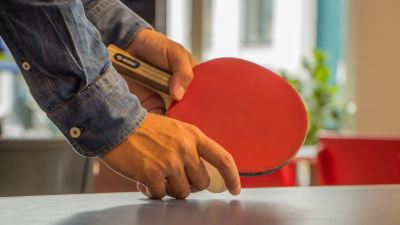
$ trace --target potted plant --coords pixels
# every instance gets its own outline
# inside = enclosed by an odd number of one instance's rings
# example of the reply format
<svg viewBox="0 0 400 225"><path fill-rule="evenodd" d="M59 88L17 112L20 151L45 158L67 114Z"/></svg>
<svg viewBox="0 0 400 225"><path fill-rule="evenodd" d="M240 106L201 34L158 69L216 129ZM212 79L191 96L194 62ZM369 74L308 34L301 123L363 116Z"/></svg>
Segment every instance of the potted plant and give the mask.
<svg viewBox="0 0 400 225"><path fill-rule="evenodd" d="M294 76L283 72L281 74L301 95L305 103L308 113L309 124L308 127L308 132L304 145L315 145L318 140L318 133L321 129L334 130L340 129L342 125L343 113L344 111L336 99L338 92L338 86L330 81L331 73L326 63L327 57L325 53L315 48L312 55L312 59L303 59L303 66L306 72L306 78L304 79L294 78Z"/></svg>

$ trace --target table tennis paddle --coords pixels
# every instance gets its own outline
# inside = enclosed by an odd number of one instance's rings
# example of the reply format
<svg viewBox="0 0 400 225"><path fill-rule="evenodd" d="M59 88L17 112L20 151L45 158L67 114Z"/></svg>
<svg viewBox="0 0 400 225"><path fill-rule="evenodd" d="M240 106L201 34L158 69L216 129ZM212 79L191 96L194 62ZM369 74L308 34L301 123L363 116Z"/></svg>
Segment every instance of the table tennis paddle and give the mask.
<svg viewBox="0 0 400 225"><path fill-rule="evenodd" d="M142 61L113 45L109 45L108 49L114 66L124 77L128 81L134 81L160 94L167 107L166 116L195 125L201 129L204 133L222 146L232 154L238 168L240 176L255 176L270 173L282 167L293 158L303 143L307 129L307 113L304 105L299 95L284 79L263 67L247 61L235 58L220 58L201 63L193 68L194 77L182 100L178 102L173 102L168 87L171 74L161 70ZM218 179L212 179L209 190L219 192L224 190L223 182L215 168L206 165L211 177L218 177Z"/></svg>

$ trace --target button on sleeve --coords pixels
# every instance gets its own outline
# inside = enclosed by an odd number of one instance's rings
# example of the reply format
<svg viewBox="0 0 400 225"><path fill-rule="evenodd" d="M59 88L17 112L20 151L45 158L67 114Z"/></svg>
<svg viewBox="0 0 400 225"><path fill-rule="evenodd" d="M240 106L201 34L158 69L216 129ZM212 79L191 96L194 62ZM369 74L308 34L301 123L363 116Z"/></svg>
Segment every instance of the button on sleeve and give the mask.
<svg viewBox="0 0 400 225"><path fill-rule="evenodd" d="M23 70L28 71L32 68L31 67L29 63L25 61L23 62L22 62L21 66Z"/></svg>
<svg viewBox="0 0 400 225"><path fill-rule="evenodd" d="M132 95L129 91L126 82L112 66L99 79L84 89L71 99L67 103L48 115L49 117L61 131L76 151L80 154L87 157L92 157L101 155L111 150L119 144L130 135L146 116L147 112L140 104L136 96Z"/></svg>
<svg viewBox="0 0 400 225"><path fill-rule="evenodd" d="M79 138L81 134L81 130L80 129L76 127L72 127L70 130L70 136L75 139Z"/></svg>

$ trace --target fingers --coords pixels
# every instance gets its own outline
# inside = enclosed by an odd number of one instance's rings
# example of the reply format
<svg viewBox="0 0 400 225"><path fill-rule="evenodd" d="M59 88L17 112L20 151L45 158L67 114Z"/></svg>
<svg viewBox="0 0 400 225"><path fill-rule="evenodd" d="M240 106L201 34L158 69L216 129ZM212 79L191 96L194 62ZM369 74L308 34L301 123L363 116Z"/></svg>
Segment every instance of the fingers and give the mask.
<svg viewBox="0 0 400 225"><path fill-rule="evenodd" d="M186 149L182 160L186 162L186 166L180 161L176 161L173 163L169 163L168 169L162 170L167 172L166 179L160 179L164 176L158 176L159 173L153 173L154 175L147 176L142 182L137 182L137 186L138 190L150 198L156 199L164 197L166 195L179 199L185 199L193 190L198 191L205 190L208 186L210 179L204 165L200 159L195 148L188 148ZM160 181L164 180L164 183Z"/></svg>
<svg viewBox="0 0 400 225"><path fill-rule="evenodd" d="M135 35L135 37L126 50L147 62L168 71L172 72L173 75L170 84L170 95L176 100L181 100L193 77L192 69L197 63L190 53L181 45L175 42L170 40L162 34L153 30L143 29Z"/></svg>
<svg viewBox="0 0 400 225"><path fill-rule="evenodd" d="M179 167L180 171L175 173L168 177L167 178L167 182L168 194L172 197L179 199L183 199L187 197L191 192L189 182L184 171L182 167Z"/></svg>
<svg viewBox="0 0 400 225"><path fill-rule="evenodd" d="M189 180L190 184L195 191L201 191L205 189L209 186L210 182L210 178L208 174L204 164L196 154L195 157L194 161L187 164L185 168L186 174Z"/></svg>
<svg viewBox="0 0 400 225"><path fill-rule="evenodd" d="M178 46L178 50L171 51L169 57L169 66L173 75L170 81L170 92L172 96L175 100L181 100L186 90L193 78L192 63L196 62L190 58L190 54L182 47Z"/></svg>
<svg viewBox="0 0 400 225"><path fill-rule="evenodd" d="M166 194L166 190L165 177L154 175L155 176L150 176L144 181L142 181L144 186L147 187L147 188L144 194L149 198L154 199L159 199L163 198ZM139 190L143 189L143 187L139 187L138 185ZM160 173L154 173L157 174L162 174Z"/></svg>
<svg viewBox="0 0 400 225"><path fill-rule="evenodd" d="M135 82L128 80L127 81L127 82L130 92L134 94L138 97L141 104L147 111L152 113L159 114L164 114L166 110L165 104L161 97L158 94L151 90Z"/></svg>
<svg viewBox="0 0 400 225"><path fill-rule="evenodd" d="M208 137L204 135L199 142L198 151L199 155L207 161L217 169L223 178L225 182L226 188L232 193L230 194L236 195L240 193L240 180L238 171L235 163L230 153L225 150L224 148Z"/></svg>
<svg viewBox="0 0 400 225"><path fill-rule="evenodd" d="M186 198L193 190L199 191L203 190L208 187L209 181L209 177L204 165L200 159L196 150L196 145L189 142L182 141L180 144L180 156L181 156L180 160L173 163L174 167L169 173L169 175L167 178L167 191L170 196L180 199Z"/></svg>

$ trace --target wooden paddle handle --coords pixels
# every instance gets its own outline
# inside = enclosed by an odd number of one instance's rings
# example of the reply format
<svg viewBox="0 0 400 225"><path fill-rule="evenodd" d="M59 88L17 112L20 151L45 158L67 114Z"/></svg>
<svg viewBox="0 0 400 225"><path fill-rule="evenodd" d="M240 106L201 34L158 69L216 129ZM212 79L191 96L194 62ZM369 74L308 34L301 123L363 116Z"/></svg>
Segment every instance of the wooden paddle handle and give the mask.
<svg viewBox="0 0 400 225"><path fill-rule="evenodd" d="M166 106L167 110L173 101L173 100L169 92L169 82L172 75L164 71L146 63L136 58L129 53L121 49L116 46L111 44L108 47L109 54L112 62L117 71L124 77L127 82L131 82L132 81L137 83L154 91L160 95Z"/></svg>
<svg viewBox="0 0 400 225"><path fill-rule="evenodd" d="M117 70L125 79L128 82L135 82L152 90L159 94L162 98L166 106L167 110L173 101L173 100L169 93L169 82L172 75L162 70L148 64L136 58L127 52L121 49L114 45L109 45L108 49L113 65ZM226 190L225 184L221 176L215 167L214 167L207 162L203 160L210 178L210 184L207 190L214 193L218 193L222 192Z"/></svg>

